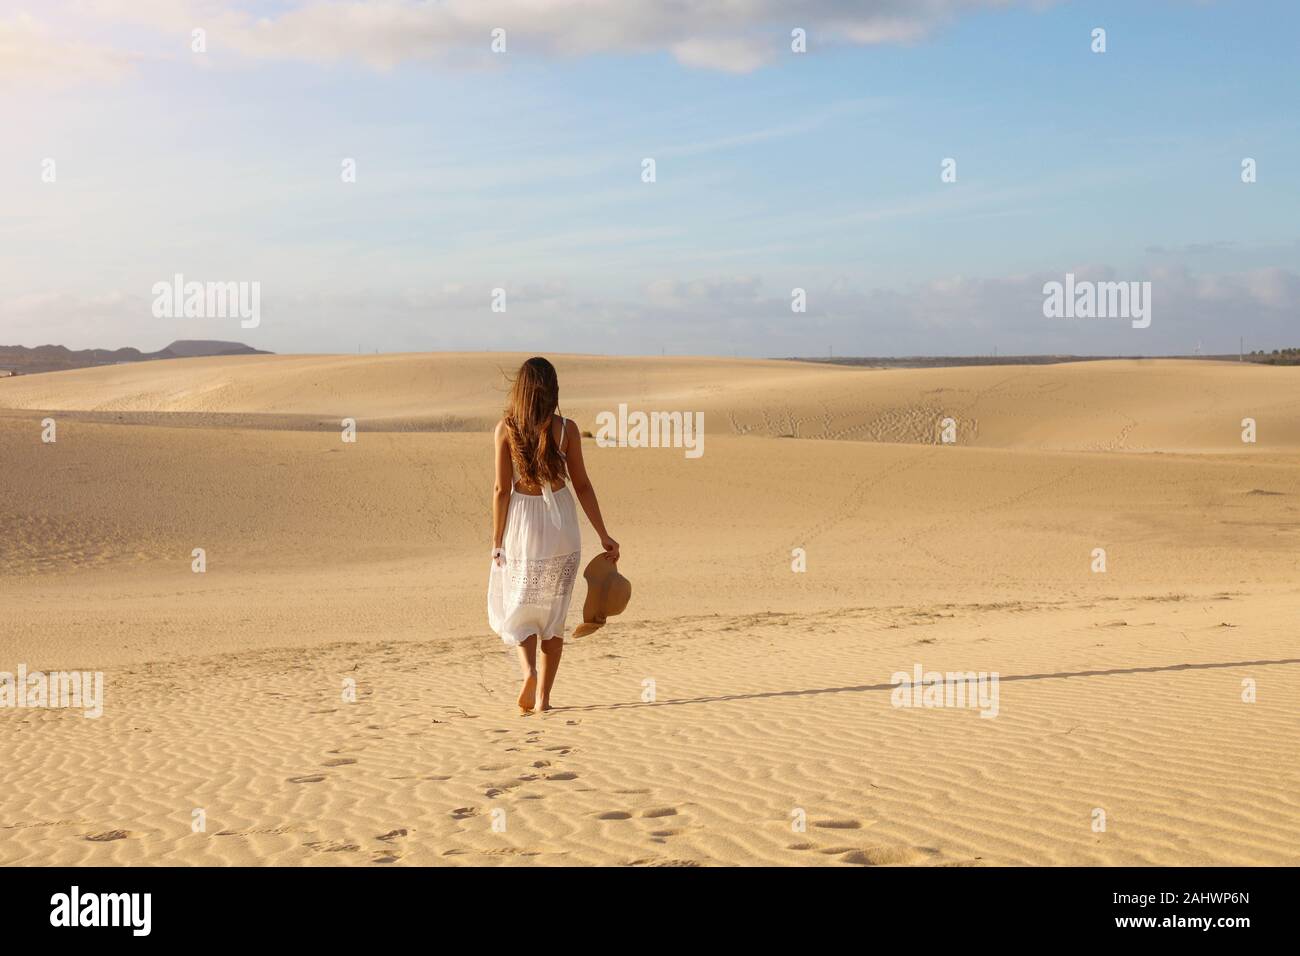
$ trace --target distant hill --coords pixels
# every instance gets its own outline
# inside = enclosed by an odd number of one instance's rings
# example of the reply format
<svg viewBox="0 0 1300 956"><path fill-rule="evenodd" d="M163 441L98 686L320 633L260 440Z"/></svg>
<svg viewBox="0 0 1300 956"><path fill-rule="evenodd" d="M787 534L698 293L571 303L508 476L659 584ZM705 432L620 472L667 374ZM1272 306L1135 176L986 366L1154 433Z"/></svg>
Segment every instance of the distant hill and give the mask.
<svg viewBox="0 0 1300 956"><path fill-rule="evenodd" d="M60 345L43 345L32 348L21 346L0 346L0 374L31 374L98 366L166 359L227 355L273 354L236 342L209 340L176 340L158 352L146 353L134 348L72 350Z"/></svg>
<svg viewBox="0 0 1300 956"><path fill-rule="evenodd" d="M157 357L193 357L223 355L262 354L271 354L250 347L241 343L215 340L178 340L171 343L158 353L153 353Z"/></svg>

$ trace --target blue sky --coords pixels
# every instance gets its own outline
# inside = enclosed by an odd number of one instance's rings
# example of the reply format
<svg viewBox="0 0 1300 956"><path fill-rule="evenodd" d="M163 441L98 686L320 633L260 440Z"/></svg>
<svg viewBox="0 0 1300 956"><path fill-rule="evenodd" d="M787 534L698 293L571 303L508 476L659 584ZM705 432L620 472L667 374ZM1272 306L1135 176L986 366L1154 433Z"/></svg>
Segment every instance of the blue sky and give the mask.
<svg viewBox="0 0 1300 956"><path fill-rule="evenodd" d="M1070 352L1087 354L1218 352L1300 345L1300 146L1295 101L1300 13L1291 2L987 3L958 0L782 3L684 4L477 1L265 4L170 0L22 3L0 11L0 119L8 133L0 164L0 344L159 348L175 337L231 338L278 351L497 349L645 354L870 355ZM1142 330L1121 319L1044 319L1041 285L1064 275L1152 283L1153 324ZM262 325L246 331L232 318L158 319L151 314L151 285L181 272L187 279L262 283ZM808 30L808 53L789 52L791 28ZM507 53L489 51L491 24L506 29ZM207 52L190 53L191 29L206 29ZM1242 158L1257 160L1258 182L1241 183ZM790 312L794 287L807 290L807 313ZM956 159L957 182L940 182L940 162ZM1092 28L1106 29L1106 53L1090 51ZM492 288L506 289L506 313L490 311ZM357 182L340 181L342 159L356 159ZM657 181L641 182L643 158L655 158ZM56 160L56 182L41 182L44 159Z"/></svg>

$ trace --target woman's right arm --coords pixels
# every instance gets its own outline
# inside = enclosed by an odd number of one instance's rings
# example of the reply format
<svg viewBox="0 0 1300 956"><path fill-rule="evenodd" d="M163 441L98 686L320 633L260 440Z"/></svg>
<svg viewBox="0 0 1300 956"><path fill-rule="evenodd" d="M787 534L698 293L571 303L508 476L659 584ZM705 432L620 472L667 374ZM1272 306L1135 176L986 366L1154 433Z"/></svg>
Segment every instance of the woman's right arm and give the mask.
<svg viewBox="0 0 1300 956"><path fill-rule="evenodd" d="M493 549L502 548L513 482L513 468L509 449L508 436L504 421L497 424L494 434L495 460L495 470L493 509Z"/></svg>
<svg viewBox="0 0 1300 956"><path fill-rule="evenodd" d="M565 442L566 452L566 462L573 491L594 529L599 536L607 557L614 562L618 562L620 554L618 542L609 536L604 524L595 492L586 471L582 453L581 435L575 423L570 420L564 425L568 431Z"/></svg>

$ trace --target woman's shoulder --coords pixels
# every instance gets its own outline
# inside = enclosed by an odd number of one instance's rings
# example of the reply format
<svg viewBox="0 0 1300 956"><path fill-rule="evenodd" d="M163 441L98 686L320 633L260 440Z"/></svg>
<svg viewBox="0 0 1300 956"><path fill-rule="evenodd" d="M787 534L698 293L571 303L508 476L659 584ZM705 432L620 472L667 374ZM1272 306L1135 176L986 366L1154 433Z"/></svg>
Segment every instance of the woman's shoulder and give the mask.
<svg viewBox="0 0 1300 956"><path fill-rule="evenodd" d="M494 438L498 441L504 440L508 435L508 429L505 418L503 416L496 424L494 428Z"/></svg>

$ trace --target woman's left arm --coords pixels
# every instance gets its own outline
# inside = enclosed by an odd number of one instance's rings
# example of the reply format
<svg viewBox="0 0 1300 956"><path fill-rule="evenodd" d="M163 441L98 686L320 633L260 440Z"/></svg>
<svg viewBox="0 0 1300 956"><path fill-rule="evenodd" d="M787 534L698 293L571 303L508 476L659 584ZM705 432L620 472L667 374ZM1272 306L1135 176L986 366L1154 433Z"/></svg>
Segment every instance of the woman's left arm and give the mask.
<svg viewBox="0 0 1300 956"><path fill-rule="evenodd" d="M493 550L502 548L513 482L513 470L506 427L503 420L497 424L494 434L495 458L495 473L493 507Z"/></svg>
<svg viewBox="0 0 1300 956"><path fill-rule="evenodd" d="M568 450L566 462L573 492L599 537L606 556L609 560L617 562L620 556L619 545L608 533L603 521L595 491L586 472L581 443L581 434L573 421L569 420L566 425Z"/></svg>

